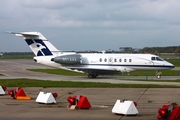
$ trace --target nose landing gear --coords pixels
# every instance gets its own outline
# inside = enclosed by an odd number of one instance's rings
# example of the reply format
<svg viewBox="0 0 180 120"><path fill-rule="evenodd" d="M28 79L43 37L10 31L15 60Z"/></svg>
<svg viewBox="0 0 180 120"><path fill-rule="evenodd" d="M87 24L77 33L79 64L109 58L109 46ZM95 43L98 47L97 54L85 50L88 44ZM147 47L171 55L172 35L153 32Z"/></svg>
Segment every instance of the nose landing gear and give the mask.
<svg viewBox="0 0 180 120"><path fill-rule="evenodd" d="M156 71L156 78L160 79L161 77L162 72L160 71Z"/></svg>

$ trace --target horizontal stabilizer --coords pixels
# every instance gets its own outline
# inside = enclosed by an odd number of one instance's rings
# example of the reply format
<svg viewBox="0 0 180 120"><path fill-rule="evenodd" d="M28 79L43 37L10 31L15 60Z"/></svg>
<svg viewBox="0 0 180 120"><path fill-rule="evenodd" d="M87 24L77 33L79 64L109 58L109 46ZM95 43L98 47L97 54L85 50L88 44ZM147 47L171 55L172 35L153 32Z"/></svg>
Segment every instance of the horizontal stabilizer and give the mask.
<svg viewBox="0 0 180 120"><path fill-rule="evenodd" d="M6 32L10 34L15 34L17 36L24 37L26 39L38 39L47 40L41 33L37 32Z"/></svg>
<svg viewBox="0 0 180 120"><path fill-rule="evenodd" d="M39 36L38 32L8 32L6 33L12 34L26 36Z"/></svg>
<svg viewBox="0 0 180 120"><path fill-rule="evenodd" d="M6 32L10 34L15 34L17 36L23 37L26 42L30 48L36 56L48 56L52 55L59 54L59 50L53 45L39 32Z"/></svg>

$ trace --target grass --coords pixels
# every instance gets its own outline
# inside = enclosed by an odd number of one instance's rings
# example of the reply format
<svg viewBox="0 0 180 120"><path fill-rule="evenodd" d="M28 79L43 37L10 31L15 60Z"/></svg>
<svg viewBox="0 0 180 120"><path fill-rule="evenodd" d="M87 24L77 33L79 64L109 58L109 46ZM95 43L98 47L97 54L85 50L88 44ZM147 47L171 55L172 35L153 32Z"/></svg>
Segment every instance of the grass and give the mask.
<svg viewBox="0 0 180 120"><path fill-rule="evenodd" d="M87 88L85 87L95 88L99 87L106 88L180 88L180 86L167 85L163 85L147 84L115 84L107 83L91 82L79 82L63 81L52 81L48 80L46 81L31 79L3 79L5 80L0 80L0 84L1 86L14 87L45 87L79 87L83 88L81 87Z"/></svg>

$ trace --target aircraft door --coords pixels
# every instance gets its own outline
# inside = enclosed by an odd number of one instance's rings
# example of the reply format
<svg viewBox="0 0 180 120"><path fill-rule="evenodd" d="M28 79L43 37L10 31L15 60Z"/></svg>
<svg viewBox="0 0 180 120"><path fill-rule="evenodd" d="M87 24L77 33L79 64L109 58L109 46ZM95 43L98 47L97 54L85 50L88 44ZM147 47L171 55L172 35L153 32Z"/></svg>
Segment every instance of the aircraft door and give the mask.
<svg viewBox="0 0 180 120"><path fill-rule="evenodd" d="M111 64L113 63L113 58L111 57L108 58L108 63Z"/></svg>

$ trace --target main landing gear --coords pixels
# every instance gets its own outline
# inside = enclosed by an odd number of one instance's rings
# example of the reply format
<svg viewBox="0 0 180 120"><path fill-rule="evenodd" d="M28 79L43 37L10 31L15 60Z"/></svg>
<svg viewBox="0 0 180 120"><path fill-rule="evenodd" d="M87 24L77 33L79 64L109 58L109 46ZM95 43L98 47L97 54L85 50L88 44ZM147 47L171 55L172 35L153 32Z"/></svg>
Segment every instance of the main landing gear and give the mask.
<svg viewBox="0 0 180 120"><path fill-rule="evenodd" d="M88 78L95 78L99 75L96 74L88 74Z"/></svg>
<svg viewBox="0 0 180 120"><path fill-rule="evenodd" d="M161 77L162 72L160 71L156 71L156 78L160 79Z"/></svg>

